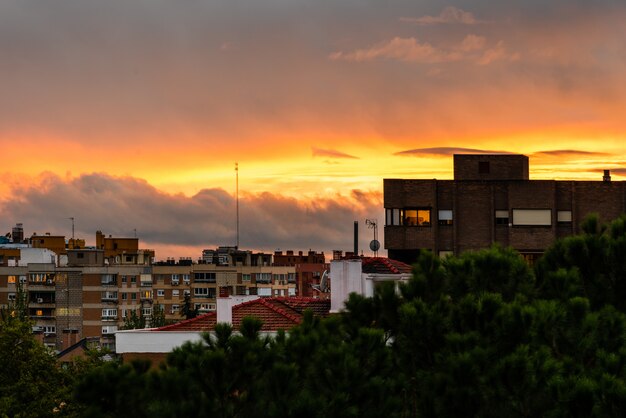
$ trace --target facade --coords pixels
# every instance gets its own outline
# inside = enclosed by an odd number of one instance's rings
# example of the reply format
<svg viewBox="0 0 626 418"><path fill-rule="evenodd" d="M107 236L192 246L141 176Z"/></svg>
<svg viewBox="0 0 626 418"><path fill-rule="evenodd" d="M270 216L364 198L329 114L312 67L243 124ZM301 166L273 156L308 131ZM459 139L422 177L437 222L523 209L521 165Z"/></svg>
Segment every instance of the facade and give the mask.
<svg viewBox="0 0 626 418"><path fill-rule="evenodd" d="M123 326L125 318L133 311L142 313L149 323L155 304L163 308L167 322L181 321L180 312L188 294L192 306L202 314L216 311L218 297L241 296L264 297L296 297L296 266L273 266L270 258L241 251L246 256L224 264L208 264L201 260L196 263L187 258L157 263L152 262L153 254L152 250L142 250L125 239L120 240L110 237L104 239L99 248L66 249L62 259L49 249L29 247L25 244L8 244L5 254L11 254L0 267L0 305L7 305L16 299L20 285L26 295L30 317L35 323L33 330L46 345L61 352L84 338L97 338L103 347L115 349L115 333Z"/></svg>
<svg viewBox="0 0 626 418"><path fill-rule="evenodd" d="M496 243L516 249L531 263L557 239L581 232L581 223L591 213L597 213L603 222L610 221L626 211L626 181L612 181L607 169L601 181L586 181L529 180L528 156L509 154L454 155L454 180L384 179L385 231L385 247L390 258L410 262L414 262L421 250L429 250L440 255L459 254L465 251L486 248Z"/></svg>
<svg viewBox="0 0 626 418"><path fill-rule="evenodd" d="M259 318L262 322L260 334L274 336L278 330L288 330L302 321L305 309L311 310L315 316L325 317L329 314L330 302L326 300L296 297L292 298L260 298L256 296L237 296L233 297L218 298L218 311L204 314L192 319L154 329L120 331L117 335L118 342L117 351L124 361L139 359L151 360L154 366L165 359L167 353L187 342L202 341L204 333L213 333L217 323L230 323L236 331L239 328L244 317L250 317Z"/></svg>
<svg viewBox="0 0 626 418"><path fill-rule="evenodd" d="M330 264L330 278L332 285L332 290L330 294L330 313L336 313L342 310L351 293L355 293L367 297L372 297L378 285L384 282L405 283L409 281L412 276L412 267L402 262L382 257L355 257L332 260Z"/></svg>
<svg viewBox="0 0 626 418"><path fill-rule="evenodd" d="M320 282L325 272L329 271L329 264L326 262L324 252L319 253L310 250L305 254L300 250L296 255L294 251L288 250L284 255L282 251L275 251L274 256L273 266L294 266L296 269L296 295L303 297L314 297L325 298L329 295L320 292L314 289L319 288Z"/></svg>

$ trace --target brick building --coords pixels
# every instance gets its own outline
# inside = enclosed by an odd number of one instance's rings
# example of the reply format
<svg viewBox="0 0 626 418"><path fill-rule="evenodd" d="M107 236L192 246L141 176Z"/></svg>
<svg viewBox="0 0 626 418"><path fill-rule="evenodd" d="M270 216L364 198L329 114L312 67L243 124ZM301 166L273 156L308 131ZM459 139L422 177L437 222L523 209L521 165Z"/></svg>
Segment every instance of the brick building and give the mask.
<svg viewBox="0 0 626 418"><path fill-rule="evenodd" d="M512 154L492 154L488 155L454 155L454 180L418 179L384 179L385 235L385 247L390 258L412 263L423 248L440 255L454 254L488 247L494 243L512 247L520 252L531 262L544 252L556 239L580 232L581 223L589 213L597 213L603 222L610 221L626 211L626 181L612 181L609 171L605 171L603 179L596 181L529 180L528 156Z"/></svg>
<svg viewBox="0 0 626 418"><path fill-rule="evenodd" d="M276 266L294 266L296 270L296 295L304 297L316 297L325 298L329 295L314 290L314 285L319 286L324 272L329 270L329 264L326 262L324 252L319 253L309 250L306 254L300 251L297 254L293 251L289 250L284 253L281 251L275 251L273 265Z"/></svg>

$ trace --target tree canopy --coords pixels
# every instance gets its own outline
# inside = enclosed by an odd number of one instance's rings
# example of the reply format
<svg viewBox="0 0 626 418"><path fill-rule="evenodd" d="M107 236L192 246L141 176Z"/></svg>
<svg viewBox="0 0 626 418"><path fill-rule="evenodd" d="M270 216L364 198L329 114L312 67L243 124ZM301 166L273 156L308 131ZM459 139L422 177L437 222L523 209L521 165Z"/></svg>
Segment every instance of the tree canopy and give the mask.
<svg viewBox="0 0 626 418"><path fill-rule="evenodd" d="M260 335L260 321L247 317L238 331L222 323L201 342L186 344L174 350L160 366L151 368L148 363L106 364L88 371L75 387L75 400L83 407L82 416L103 417L123 416L146 417L208 416L225 417L446 417L623 416L626 410L626 216L603 227L594 216L585 223L583 234L556 242L532 268L514 250L497 247L441 259L428 252L422 253L414 267L413 279L397 288L392 282L381 285L371 299L352 293L342 313L323 319L307 312L301 324L272 338Z"/></svg>

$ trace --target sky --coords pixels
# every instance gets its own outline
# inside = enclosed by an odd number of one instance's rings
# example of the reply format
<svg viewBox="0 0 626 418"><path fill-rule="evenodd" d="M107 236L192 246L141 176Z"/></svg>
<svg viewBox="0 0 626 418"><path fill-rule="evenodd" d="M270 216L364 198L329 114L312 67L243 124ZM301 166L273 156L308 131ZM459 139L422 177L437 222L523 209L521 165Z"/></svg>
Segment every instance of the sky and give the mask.
<svg viewBox="0 0 626 418"><path fill-rule="evenodd" d="M451 178L453 152L514 152L529 155L533 179L601 179L603 169L611 169L614 180L626 180L626 4L622 1L525 1L293 0L54 0L0 0L0 233L21 221L27 234L48 232L69 237L74 216L77 235L94 245L96 229L115 236L139 236L142 247L156 249L158 259L182 256L198 257L202 249L235 244L235 163L239 163L240 248L259 250L351 250L353 220L359 220L364 251L374 232L365 228L365 219L377 219L383 236L383 178Z"/></svg>

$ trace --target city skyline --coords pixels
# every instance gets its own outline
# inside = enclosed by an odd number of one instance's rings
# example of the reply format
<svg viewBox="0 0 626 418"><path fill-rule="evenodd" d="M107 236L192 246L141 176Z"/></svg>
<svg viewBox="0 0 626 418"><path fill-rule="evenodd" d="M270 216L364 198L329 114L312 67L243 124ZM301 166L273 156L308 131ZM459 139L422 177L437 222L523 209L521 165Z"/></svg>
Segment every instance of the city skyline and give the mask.
<svg viewBox="0 0 626 418"><path fill-rule="evenodd" d="M382 178L452 178L452 152L515 152L530 156L532 179L601 179L603 169L611 169L614 180L623 180L626 173L624 128L626 47L624 43L626 7L609 0L574 6L565 1L495 3L491 1L423 2L317 2L308 0L252 2L114 2L64 1L49 5L10 1L0 3L0 75L3 81L0 118L0 150L4 158L0 176L0 213L6 232L18 221L30 232L70 235L69 217L76 217L76 235L89 240L98 228L115 236L131 236L136 229L141 242L161 256L195 256L204 248L235 243L235 161L240 164L241 247L262 250L352 249L352 221L361 221L362 249L371 236L363 221L375 217L383 225Z"/></svg>

